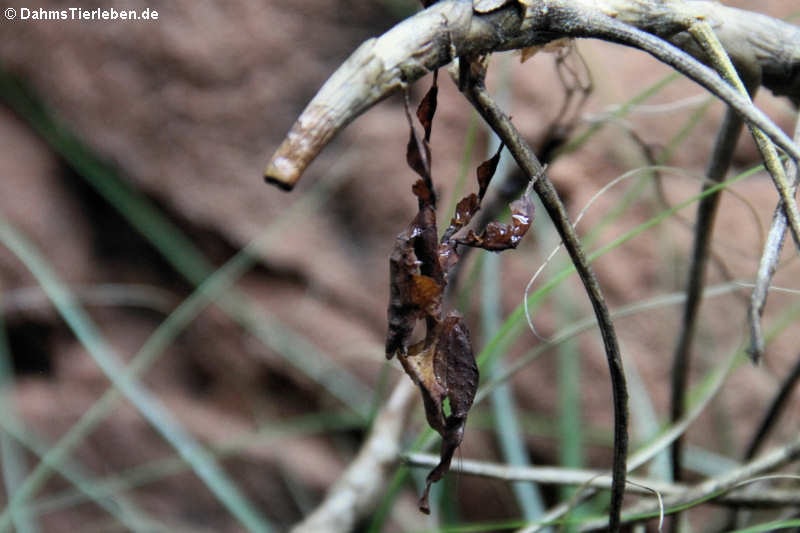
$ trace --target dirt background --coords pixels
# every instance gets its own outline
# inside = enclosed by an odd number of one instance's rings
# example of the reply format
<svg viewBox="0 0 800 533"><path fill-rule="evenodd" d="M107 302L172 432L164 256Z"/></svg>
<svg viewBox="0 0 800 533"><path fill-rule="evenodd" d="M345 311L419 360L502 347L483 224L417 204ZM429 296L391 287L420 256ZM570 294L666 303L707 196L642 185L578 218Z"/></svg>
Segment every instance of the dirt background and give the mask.
<svg viewBox="0 0 800 533"><path fill-rule="evenodd" d="M408 132L400 97L391 97L357 120L318 158L294 192L287 194L262 183L260 175L269 155L326 77L366 38L380 34L414 9L413 2L298 1L152 2L124 6L159 11L157 22L1 21L0 66L46 106L48 113L166 215L216 267L284 217L321 181L335 183L320 204L303 212L258 251L260 262L237 286L275 326L268 336L289 339L289 352L258 341L218 308L207 309L170 346L142 381L202 443L219 446L238 434L267 432L223 461L224 467L258 508L282 531L313 507L351 459L365 433L361 428L298 431L313 415L342 411L341 403L287 361L295 350L332 361L372 389L400 377L396 365L387 372L382 350L388 292L388 256L395 237L414 215L413 176L403 161ZM5 97L0 106L0 213L38 248L61 278L77 292L103 334L124 359L131 358L174 306L190 294L191 284L86 181L72 159ZM0 245L2 308L15 379L3 401L43 443L54 443L105 390L109 382L40 291L33 276L9 249ZM595 262L600 281L612 307L681 289L692 234L678 219L672 219ZM797 336L792 327L770 345L767 362L760 368L740 367L705 418L690 430L691 441L725 456L738 457L780 379L796 358ZM620 127L610 126L578 152L552 163L550 174L574 217L603 184L643 162L640 149ZM174 453L139 414L126 403L81 445L74 458L90 476L102 479ZM239 531L237 524L193 474L166 475L127 492L132 501L169 530ZM741 200L726 195L718 219L716 249L734 279L752 280L776 196L764 174L738 185L762 227ZM680 310L670 306L618 322L625 359L639 371L661 418L668 412L668 375ZM584 111L587 119L629 98L669 72L643 53L599 42L581 42L578 46L594 74L595 90ZM515 398L533 428L527 432L530 455L536 463L556 463L560 447L552 432L558 412L556 351L514 376ZM494 61L510 66L514 121L535 146L563 99L550 55L540 54L520 66L517 55ZM587 450L587 464L604 468L609 462L610 395L602 348L595 332L579 336L581 400L587 427L599 436ZM434 129L434 177L444 199L453 192L472 111L444 75ZM697 375L721 360L744 339L744 292L711 300L703 306L695 369ZM525 285L553 245L548 219L542 213L518 252L502 254L502 309L507 314L520 303ZM460 478L462 519L512 519L518 515L511 492L501 483ZM116 529L99 506L83 503L42 513L41 531ZM717 103L668 163L702 173L723 109ZM662 148L697 107L658 113L635 113L628 122L645 142ZM604 244L662 209L651 191L598 237ZM464 458L498 459L497 444L486 422L471 425L461 452ZM392 513L391 531L429 526L414 508L415 492L408 487ZM549 336L565 325L562 300L548 302L534 317L541 333ZM663 184L672 203L696 194L698 180L670 173ZM793 126L790 105L761 93L759 103L788 132ZM601 197L580 227L585 232L619 201L624 185ZM647 103L666 103L703 93L696 85L679 81ZM485 340L478 325L479 287L462 299L478 349ZM728 3L781 17L797 10L791 1ZM759 161L751 140L742 140L733 171L747 169ZM576 318L590 313L576 280L569 281L570 311ZM508 354L512 360L541 342L526 332ZM768 317L787 308L793 297L776 294L769 299ZM474 168L486 152L486 133L480 129L470 163ZM772 442L797 431L797 414L784 419ZM796 272L791 264L780 271L775 284L792 287ZM69 484L55 477L39 497L61 493ZM423 80L411 90L417 102L429 82ZM709 282L721 281L720 269L710 268ZM486 420L490 410L479 405L476 420ZM63 9L59 2L40 2L40 8ZM418 411L413 427L423 425Z"/></svg>

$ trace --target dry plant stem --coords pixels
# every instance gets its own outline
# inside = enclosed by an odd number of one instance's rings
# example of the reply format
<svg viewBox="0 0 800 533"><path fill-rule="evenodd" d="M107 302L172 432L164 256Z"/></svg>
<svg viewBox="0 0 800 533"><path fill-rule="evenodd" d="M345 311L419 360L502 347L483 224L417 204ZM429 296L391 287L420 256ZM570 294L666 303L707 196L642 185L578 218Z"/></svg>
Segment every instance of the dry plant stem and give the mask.
<svg viewBox="0 0 800 533"><path fill-rule="evenodd" d="M400 449L400 438L405 427L408 414L414 403L416 388L410 380L401 379L394 389L390 397L376 417L369 436L356 457L329 491L325 498L316 509L301 522L293 527L292 533L348 533L354 530L356 524L373 510L387 484L387 480L398 460Z"/></svg>
<svg viewBox="0 0 800 533"><path fill-rule="evenodd" d="M686 302L683 308L681 327L673 357L671 377L671 422L674 423L684 415L690 365L690 354L705 283L705 273L708 260L715 217L722 191L701 198L697 208L693 248L686 290ZM730 166L738 139L743 128L743 121L736 113L729 109L726 113L716 139L711 159L706 172L707 179L702 186L703 191L723 180ZM682 459L682 437L673 442L671 450L672 476L674 481L681 481Z"/></svg>
<svg viewBox="0 0 800 533"><path fill-rule="evenodd" d="M690 352L696 326L702 293L714 219L720 196L719 192L701 199L698 209L693 253L687 289L687 301L684 307L682 325L674 355L671 380L671 421L678 420L684 413L690 363ZM750 98L749 91L754 89L755 83L745 86L722 45L708 23L698 20L689 26L688 31L707 56L711 64L722 76L744 96ZM760 130L751 127L751 131L781 198L781 203L785 209L785 215L790 222L796 242L800 245L800 217L775 147ZM717 139L707 174L708 179L713 182L720 182L729 168L736 142L741 132L742 122L729 107ZM673 480L678 481L682 480L682 451L683 439L679 438L674 443L671 450ZM679 526L679 514L671 516L670 529L677 532ZM744 69L749 78L757 79L757 75Z"/></svg>
<svg viewBox="0 0 800 533"><path fill-rule="evenodd" d="M800 377L800 355L789 374L785 377L759 425L746 449L744 456L745 461L751 460L760 448L784 411ZM736 529L739 517L738 509L731 509L724 531ZM783 212L778 205L776 209L776 215ZM786 229L784 223L782 234Z"/></svg>
<svg viewBox="0 0 800 533"><path fill-rule="evenodd" d="M763 358L765 350L765 342L762 325L762 318L770 283L774 275L784 243L787 226L787 219L781 201L774 211L770 228L764 247L758 269L755 286L751 295L748 311L748 320L750 328L750 344L748 352L752 360L759 361ZM796 184L791 188L796 191Z"/></svg>
<svg viewBox="0 0 800 533"><path fill-rule="evenodd" d="M613 455L611 500L609 514L609 530L613 532L619 530L619 515L624 494L626 473L626 460L628 444L628 414L627 405L628 395L622 362L613 323L596 279L583 252L581 245L558 194L532 150L513 125L510 120L498 107L486 91L482 74L467 81L465 95L508 148L519 166L533 181L533 187L546 209L567 249L586 290L593 307L604 343L612 385L614 416L614 450Z"/></svg>
<svg viewBox="0 0 800 533"><path fill-rule="evenodd" d="M370 107L396 90L461 56L466 57L542 44L563 37L599 38L642 49L705 87L743 115L748 123L761 129L794 159L800 160L800 149L767 117L713 71L665 39L690 50L683 30L698 16L725 28L722 44L737 65L744 65L761 74L762 84L774 92L800 102L800 51L793 45L800 40L800 28L771 18L705 1L683 2L660 2L653 0L552 0L527 4L526 10L515 1L489 13L474 13L470 1L442 0L399 24L380 37L368 40L333 74L303 112L269 162L265 174L266 180L286 189L291 189L305 169L328 142L345 126Z"/></svg>
<svg viewBox="0 0 800 533"><path fill-rule="evenodd" d="M689 426L705 411L709 403L718 393L730 372L734 368L734 364L738 356L733 355L728 362L725 370L717 374L711 386L711 390L703 400L699 402L677 423L651 443L628 458L627 463L628 472L633 472L651 460L659 453L671 445L674 440L684 433ZM584 488L571 501L562 503L549 510L540 523L551 523L561 518L577 505L595 494L598 489L590 488ZM537 524L523 528L517 533L538 533L545 527Z"/></svg>
<svg viewBox="0 0 800 533"><path fill-rule="evenodd" d="M751 125L751 132L765 163L767 169L779 193L786 215L788 224L797 247L800 248L800 213L791 189L791 183L787 178L784 168L780 161L776 148L767 136L761 131ZM748 92L726 52L716 35L707 22L699 21L690 26L689 32L706 53L715 69L733 86L744 96L749 99Z"/></svg>
<svg viewBox="0 0 800 533"><path fill-rule="evenodd" d="M556 68L564 89L564 101L559 111L544 130L544 134L538 143L535 153L539 154L539 160L545 167L555 159L579 122L581 110L587 101L593 87L591 81L584 83L576 80L571 86L558 67L565 62L560 56L556 61ZM497 220L510 203L524 193L528 183L527 177L520 171L511 171L497 184L495 196L489 201L484 200L475 226L478 230L484 228L492 221ZM448 292L458 286L465 260L472 252L472 248L467 247L461 253L461 258L449 275ZM584 64L587 78L591 79L588 69ZM566 115L570 108L574 109L570 115ZM573 49L574 54L580 57L578 51ZM579 79L576 73L575 80Z"/></svg>
<svg viewBox="0 0 800 533"><path fill-rule="evenodd" d="M784 411L800 376L800 358L799 356L791 372L784 379L776 395L771 403L750 442L744 455L746 461L751 460L755 455ZM737 528L739 516L738 509L732 509L729 515L723 531L729 531ZM776 213L783 213L779 206L776 210ZM782 231L785 232L785 223Z"/></svg>
<svg viewBox="0 0 800 533"><path fill-rule="evenodd" d="M678 495L666 497L663 502L667 510L680 506L689 505L695 502L704 502L708 499L715 498L734 489L749 480L782 467L800 458L800 436L790 442L778 447L738 468L719 477L710 479L696 485ZM644 502L625 509L622 519L622 523L632 523L644 520L640 515L657 513L659 508L650 502ZM598 520L585 526L582 531L596 530L603 527L603 523Z"/></svg>
<svg viewBox="0 0 800 533"><path fill-rule="evenodd" d="M590 487L603 490L609 490L611 486L609 473L597 470L575 469L556 467L522 467L476 460L462 459L451 469L458 473L512 482L524 481L547 485L566 485ZM710 502L716 505L737 506L752 508L780 508L800 505L800 495L799 491L775 489L746 494L742 491L734 491L724 494ZM651 489L659 492L664 496L674 496L682 494L686 491L692 489L690 485L666 482L662 480L630 476L627 491L638 494L653 495ZM431 467L438 463L438 456L422 453L412 453L402 457L407 465L413 467Z"/></svg>
<svg viewBox="0 0 800 533"><path fill-rule="evenodd" d="M775 424L788 405L788 401L800 377L800 354L796 362L790 373L785 377L774 399L773 399L751 441L748 446L744 455L745 460L749 460L753 458Z"/></svg>
<svg viewBox="0 0 800 533"><path fill-rule="evenodd" d="M751 335L749 352L754 360L760 360L765 350L765 343L761 320L770 284L775 272L781 252L787 227L787 217L781 200L772 216L772 222L764 248L758 270L755 287L752 293L748 313ZM790 193L794 198L798 185L798 165L790 160L786 164L787 179L791 182ZM800 119L798 119L795 127L794 138L796 143L800 143Z"/></svg>

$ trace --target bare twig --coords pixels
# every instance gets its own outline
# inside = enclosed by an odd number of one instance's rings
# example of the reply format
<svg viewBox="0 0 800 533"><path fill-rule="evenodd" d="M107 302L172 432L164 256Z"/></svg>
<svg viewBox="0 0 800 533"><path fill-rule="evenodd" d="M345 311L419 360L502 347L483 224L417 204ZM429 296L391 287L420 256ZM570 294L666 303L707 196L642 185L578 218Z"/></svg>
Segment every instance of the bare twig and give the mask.
<svg viewBox="0 0 800 533"><path fill-rule="evenodd" d="M796 154L798 147L778 127L759 110L753 107L747 94L742 95L738 88L734 89L706 66L693 60L683 51L670 45L665 45L664 41L650 34L614 19L603 20L599 18L597 27L587 26L597 36L639 48L647 52L695 81L723 100L740 114L750 126L756 130L761 129L766 135L789 153L793 159L799 160ZM744 63L754 72L759 73L758 65L752 62ZM786 192L781 184L777 184L782 195ZM688 29L697 25L693 23L688 23ZM735 98L731 94L732 90L736 94ZM704 15L697 15L698 20ZM757 111L751 116L753 110ZM728 49L723 47L723 52ZM705 3L697 3L698 6Z"/></svg>
<svg viewBox="0 0 800 533"><path fill-rule="evenodd" d="M762 326L762 317L767 297L783 246L788 223L787 213L783 206L782 198L775 209L767 239L764 245L755 283L748 308L748 320L750 328L750 344L748 351L753 361L760 361L763 357L765 349L765 342ZM765 439L782 412L795 385L800 376L800 359L784 381L747 447L744 459L752 458ZM796 162L789 160L786 164L786 176L790 183L790 194L793 198L798 188L798 168ZM795 142L800 142L800 120L796 120L794 136ZM731 512L727 525L732 527L737 519L737 513Z"/></svg>
<svg viewBox="0 0 800 533"><path fill-rule="evenodd" d="M761 320L770 284L776 269L781 252L787 227L787 217L781 200L775 210L772 218L772 222L762 254L756 279L756 285L751 296L750 305L748 309L748 317L751 333L751 341L749 350L752 358L757 361L763 356L765 345ZM794 197L798 186L798 168L795 162L787 161L786 166L787 179L791 182L790 193ZM795 142L800 142L800 118L796 123L794 135Z"/></svg>
<svg viewBox="0 0 800 533"><path fill-rule="evenodd" d="M776 394L765 413L758 427L754 433L745 451L744 458L747 461L751 460L756 454L783 413L788 405L788 401L797 384L800 379L800 355L793 368L784 378ZM726 525L727 529L734 529L738 519L739 515L734 508L729 515L727 524Z"/></svg>
<svg viewBox="0 0 800 533"><path fill-rule="evenodd" d="M671 376L671 392L670 419L673 423L681 418L685 411L691 357L691 346L694 338L705 281L706 265L709 257L715 217L722 191L701 198L697 208L692 258L690 265L686 291L687 299L683 309L681 327L673 356ZM743 120L729 108L726 113L716 139L711 159L706 172L707 179L702 186L703 191L723 180L731 164L736 143L740 136L743 126ZM683 436L679 436L670 449L672 479L679 482L682 478ZM672 516L670 520L670 529L677 532L679 521L678 516Z"/></svg>
<svg viewBox="0 0 800 533"><path fill-rule="evenodd" d="M537 142L535 153L539 154L539 160L543 166L547 166L560 155L571 134L580 122L580 112L590 96L593 87L588 67L576 47L570 45L568 54L559 53L555 60L556 70L564 91L564 98L561 107L547 126L543 128L544 134ZM475 227L479 229L483 228L492 221L497 219L510 203L524 192L529 180L523 173L515 169L504 174L501 180L496 180L495 195L488 201L484 201ZM472 252L472 248L466 248L461 254L462 259L452 270L449 277L450 283L447 289L451 291L458 285L465 260ZM574 56L578 57L586 79L582 79L580 74L566 64L567 57Z"/></svg>
<svg viewBox="0 0 800 533"><path fill-rule="evenodd" d="M766 412L760 424L748 446L744 455L745 460L749 460L754 457L774 425L787 406L790 397L800 377L800 354L792 370L787 374L780 386L777 393Z"/></svg>
<svg viewBox="0 0 800 533"><path fill-rule="evenodd" d="M576 486L580 485L608 491L611 486L611 479L608 472L584 469L574 469L559 467L523 467L462 458L452 470L462 474L472 475L511 482L530 482L546 485L561 485ZM755 493L731 492L722 494L708 502L716 505L737 506L755 508L777 508L800 505L800 495L799 491L773 489ZM634 493L651 495L655 490L665 496L676 496L692 489L690 485L666 482L662 480L629 476L628 490ZM437 465L438 456L424 453L411 453L402 457L408 466L417 467L428 467Z"/></svg>
<svg viewBox="0 0 800 533"><path fill-rule="evenodd" d="M705 410L709 403L716 395L733 369L739 356L739 352L734 352L727 361L713 377L703 398L679 421L662 434L658 438L630 456L627 461L627 472L633 472L651 460L674 442L699 416ZM570 511L574 506L595 494L596 489L586 488L574 496L571 502L563 502L551 509L542 519L542 523L548 523L557 520ZM539 533L543 528L539 525L532 525L522 529L517 533Z"/></svg>
<svg viewBox="0 0 800 533"><path fill-rule="evenodd" d="M627 390L622 362L612 320L596 279L585 256L582 247L556 190L547 177L542 166L531 149L508 118L497 106L485 90L482 67L477 60L473 62L461 72L469 71L470 78L465 85L465 95L508 148L520 167L532 179L534 189L539 196L567 249L586 290L593 307L604 344L612 383L614 418L614 456L612 470L612 494L609 515L609 529L613 532L619 529L619 517L625 486L626 468L625 464L628 442Z"/></svg>
<svg viewBox="0 0 800 533"><path fill-rule="evenodd" d="M413 403L415 388L410 380L401 379L385 405L376 417L368 438L357 456L329 491L322 503L308 516L292 529L292 533L348 533L353 530L358 521L364 518L374 508L380 497L392 468L397 463L400 449L400 438L406 422L407 416Z"/></svg>
<svg viewBox="0 0 800 533"><path fill-rule="evenodd" d="M682 326L673 361L671 388L671 417L673 421L679 419L683 413L690 363L690 350L696 326L714 219L720 196L718 193L703 198L699 203L693 254L687 290L687 302L684 308ZM714 68L745 97L754 89L759 72L748 72L748 65L741 69L751 82L745 86L718 38L708 23L698 19L689 26L688 31L707 56ZM800 216L775 147L763 132L751 126L751 131L775 185L779 191L786 218L789 222L796 243L800 246ZM742 126L742 120L729 108L719 134L707 173L710 180L721 181L728 169ZM679 481L682 477L682 438L675 441L671 449L673 479ZM672 516L671 529L676 532L678 525L677 516Z"/></svg>
<svg viewBox="0 0 800 533"><path fill-rule="evenodd" d="M667 509L682 508L688 505L703 503L728 492L757 477L766 472L770 472L794 461L800 457L800 436L788 443L782 445L736 469L721 476L707 480L679 494L664 499L664 505ZM625 510L622 519L622 523L630 523L640 521L657 515L659 509L650 502L645 502L631 507ZM594 530L604 527L600 520L586 525L583 530Z"/></svg>
<svg viewBox="0 0 800 533"><path fill-rule="evenodd" d="M644 50L704 86L739 112L747 122L761 129L794 159L800 160L800 149L766 116L710 69L664 39L691 50L692 45L681 32L700 16L714 24L724 26L723 45L736 64L745 64L761 74L762 84L776 93L800 102L800 52L790 44L800 41L800 29L772 18L726 7L713 2L658 2L647 0L610 0L603 2L584 0L550 0L545 3L525 4L528 9L520 10L514 1L490 13L473 13L471 2L443 0L399 24L382 36L365 42L330 78L306 108L268 164L265 174L266 180L291 190L305 169L328 142L353 119L397 89L448 63L456 56L466 57L542 44L563 37L594 37L621 43Z"/></svg>
<svg viewBox="0 0 800 533"><path fill-rule="evenodd" d="M766 167L779 193L792 235L798 248L800 248L800 212L791 190L791 184L781 163L775 146L763 132L751 125L750 129ZM699 20L690 26L689 32L708 55L713 66L722 76L744 96L749 99L748 91L715 33L707 22Z"/></svg>
<svg viewBox="0 0 800 533"><path fill-rule="evenodd" d="M692 256L686 290L687 299L683 309L681 327L673 357L671 380L671 402L670 418L673 423L682 417L685 411L685 401L690 363L690 350L696 328L697 318L704 287L706 266L708 260L715 216L721 195L721 191L702 197L698 205ZM724 179L733 157L735 146L743 127L743 120L730 109L726 113L716 139L711 159L706 172L707 181L702 184L703 191ZM682 438L678 438L671 448L672 470L673 480L680 481L682 464Z"/></svg>

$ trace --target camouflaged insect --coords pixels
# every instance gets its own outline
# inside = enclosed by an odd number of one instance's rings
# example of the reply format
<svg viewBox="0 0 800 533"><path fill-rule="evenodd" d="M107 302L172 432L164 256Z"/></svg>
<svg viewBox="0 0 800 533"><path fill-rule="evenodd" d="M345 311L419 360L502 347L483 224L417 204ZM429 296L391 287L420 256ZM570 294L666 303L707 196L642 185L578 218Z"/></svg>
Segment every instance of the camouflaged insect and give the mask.
<svg viewBox="0 0 800 533"><path fill-rule="evenodd" d="M388 359L397 356L405 372L420 389L428 424L442 436L440 462L428 475L424 492L420 499L420 511L429 512L428 495L431 486L448 472L453 455L463 439L466 420L478 387L479 375L467 325L457 312L444 313L443 302L449 272L459 260L459 247L467 246L499 251L516 247L528 229L533 218L533 206L526 194L511 205L512 219L510 224L491 222L479 234L470 229L466 236L458 236L477 212L499 162L502 144L493 157L479 166L477 171L478 193L472 193L459 202L449 225L440 239L437 234L435 199L430 171L430 140L432 121L436 108L437 85L434 75L434 84L419 106L417 116L425 132L424 138L418 137L408 108L407 113L411 132L406 155L408 164L420 177L412 188L419 204L418 212L407 229L398 235L390 259L390 298L388 308L388 330L386 340L386 355ZM419 321L425 322L425 335L420 341L411 343L414 331ZM444 407L449 401L449 411Z"/></svg>

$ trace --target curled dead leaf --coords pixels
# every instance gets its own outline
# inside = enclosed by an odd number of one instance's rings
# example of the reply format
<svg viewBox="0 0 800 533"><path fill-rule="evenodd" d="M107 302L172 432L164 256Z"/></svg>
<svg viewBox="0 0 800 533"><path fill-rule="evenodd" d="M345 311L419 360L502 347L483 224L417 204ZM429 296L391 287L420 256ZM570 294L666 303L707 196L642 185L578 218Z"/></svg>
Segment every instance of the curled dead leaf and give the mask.
<svg viewBox="0 0 800 533"><path fill-rule="evenodd" d="M470 231L465 238L457 239L458 243L491 251L501 251L516 248L519 243L529 228L534 216L534 206L527 194L523 194L521 198L511 204L511 223L490 222L480 234Z"/></svg>
<svg viewBox="0 0 800 533"><path fill-rule="evenodd" d="M474 356L468 329L460 315L452 311L443 323L435 347L433 359L433 375L436 382L430 386L440 394L436 402L425 402L426 414L429 423L442 437L439 463L429 474L426 480L426 487L420 500L420 509L424 512L429 512L428 496L431 485L442 478L449 469L453 455L462 441L468 413L474 400L479 381L479 372ZM450 415L444 415L444 399L450 400ZM424 391L423 396L429 393Z"/></svg>
<svg viewBox="0 0 800 533"><path fill-rule="evenodd" d="M495 173L505 144L501 143L493 157L479 165L476 173L479 187L478 197L481 202Z"/></svg>
<svg viewBox="0 0 800 533"><path fill-rule="evenodd" d="M424 130L424 140L426 143L430 142L432 129L432 122L436 111L438 98L438 70L433 73L433 84L420 103L417 110L417 116Z"/></svg>

